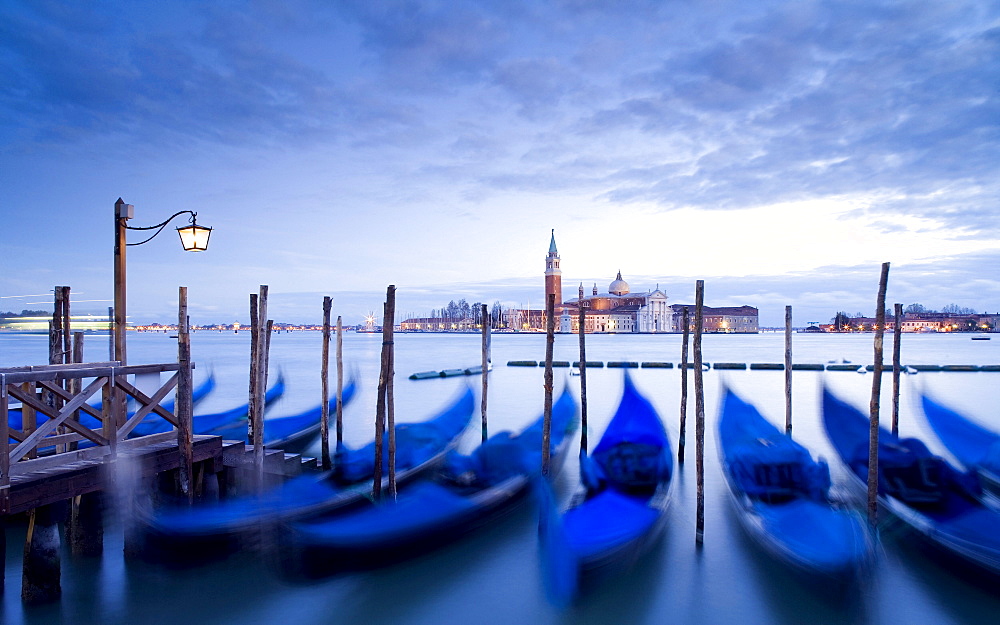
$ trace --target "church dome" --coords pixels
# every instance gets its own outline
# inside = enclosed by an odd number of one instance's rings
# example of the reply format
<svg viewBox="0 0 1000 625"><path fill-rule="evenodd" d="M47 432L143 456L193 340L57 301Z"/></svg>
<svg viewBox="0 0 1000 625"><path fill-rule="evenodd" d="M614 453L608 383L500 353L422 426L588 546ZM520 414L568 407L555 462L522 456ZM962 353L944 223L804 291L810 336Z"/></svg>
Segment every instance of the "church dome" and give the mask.
<svg viewBox="0 0 1000 625"><path fill-rule="evenodd" d="M615 295L625 295L629 293L630 288L627 282L624 281L621 276L621 272L619 271L615 280L609 285L609 293Z"/></svg>

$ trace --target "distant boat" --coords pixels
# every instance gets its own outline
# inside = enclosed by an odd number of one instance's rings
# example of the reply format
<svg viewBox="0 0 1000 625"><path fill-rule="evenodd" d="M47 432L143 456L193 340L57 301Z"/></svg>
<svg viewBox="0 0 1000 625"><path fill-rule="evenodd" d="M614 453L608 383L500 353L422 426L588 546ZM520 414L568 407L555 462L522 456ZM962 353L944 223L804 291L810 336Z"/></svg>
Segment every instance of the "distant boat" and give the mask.
<svg viewBox="0 0 1000 625"><path fill-rule="evenodd" d="M752 539L773 557L808 573L843 577L859 573L873 559L874 541L866 522L859 514L833 504L829 496L830 474L826 462L813 460L808 450L765 419L755 407L739 398L732 390L725 387L719 421L719 441L722 466L741 524Z"/></svg>
<svg viewBox="0 0 1000 625"><path fill-rule="evenodd" d="M991 339L991 337L987 336L975 336L971 337L971 340L987 341Z"/></svg>
<svg viewBox="0 0 1000 625"><path fill-rule="evenodd" d="M901 438L880 427L878 449L878 500L882 508L911 528L932 545L996 575L1000 574L1000 512L985 505L982 490L975 476L955 469L942 458L931 453L923 442L915 438ZM823 388L823 422L828 436L841 459L853 476L852 483L859 494L867 492L867 477L870 421L860 410L834 396L828 389Z"/></svg>

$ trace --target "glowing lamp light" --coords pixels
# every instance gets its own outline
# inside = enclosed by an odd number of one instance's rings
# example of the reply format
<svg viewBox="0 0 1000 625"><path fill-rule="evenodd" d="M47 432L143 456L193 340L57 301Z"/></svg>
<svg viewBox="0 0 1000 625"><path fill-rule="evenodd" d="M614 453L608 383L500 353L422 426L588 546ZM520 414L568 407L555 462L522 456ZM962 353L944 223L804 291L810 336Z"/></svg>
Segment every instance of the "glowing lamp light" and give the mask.
<svg viewBox="0 0 1000 625"><path fill-rule="evenodd" d="M212 228L197 225L193 217L190 224L176 229L179 235L184 251L203 251L207 250Z"/></svg>

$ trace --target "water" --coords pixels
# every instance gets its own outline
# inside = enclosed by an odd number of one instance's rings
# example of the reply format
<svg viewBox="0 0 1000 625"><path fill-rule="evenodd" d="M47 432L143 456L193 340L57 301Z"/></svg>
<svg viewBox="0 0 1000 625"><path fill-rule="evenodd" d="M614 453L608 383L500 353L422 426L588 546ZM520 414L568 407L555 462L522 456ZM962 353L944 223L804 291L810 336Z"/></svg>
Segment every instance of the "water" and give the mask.
<svg viewBox="0 0 1000 625"><path fill-rule="evenodd" d="M715 435L720 380L724 380L778 425L784 422L783 371L706 371L706 519L704 548L695 547L694 395L689 396L687 464L681 469L664 541L625 576L594 587L577 605L563 612L551 606L543 594L537 555L536 520L530 507L477 535L418 559L370 573L346 575L303 585L280 577L266 556L243 554L207 565L177 570L121 558L121 536L112 520L107 531L103 559L63 558L63 599L55 605L26 608L20 602L20 557L25 529L17 523L9 525L2 623L178 623L371 623L719 623L739 620L743 625L781 623L993 623L1000 612L997 584L960 573L928 556L908 533L890 522L882 525L882 553L873 574L855 588L820 588L768 559L744 536L732 510L718 463ZM478 335L396 335L396 420L421 420L433 414L469 382L479 389L481 377L409 381L410 372L472 366L480 362ZM507 360L544 358L544 335L495 335L493 341L494 370L489 381L490 430L518 429L540 414L543 396L542 368L505 367ZM900 433L922 437L935 451L942 452L914 403L915 392L924 386L945 402L999 430L1000 373L922 373L902 378ZM864 410L871 393L872 374L794 372L793 416L795 437L831 461L836 484L846 477L821 429L818 411L819 384L822 380ZM197 381L213 369L219 386L198 412L220 410L247 402L248 334L200 332L192 336ZM282 368L288 381L287 395L271 414L289 414L317 404L320 396L320 338L318 333L274 334L271 345L272 374ZM371 439L381 336L346 334L344 363L363 381L360 394L345 410L345 441L356 446ZM904 364L1000 364L1000 341L970 341L968 335L904 336ZM680 336L587 336L587 360L679 361ZM783 334L704 336L705 362L783 362ZM794 362L872 362L872 335L799 335L795 335ZM676 445L679 414L679 370L633 369L637 384L659 410ZM615 409L621 388L620 370L588 369L590 436L593 445ZM46 337L0 335L0 366L42 363L47 357ZM174 361L177 343L162 333L130 336L129 351L133 363ZM555 359L578 360L578 337L556 336ZM560 497L569 498L579 474L571 459L556 484ZM87 336L87 355L97 361L107 353L106 337ZM888 420L891 407L891 374L883 377L883 419ZM580 380L556 369L556 390L567 383L577 388ZM478 426L471 426L462 444L471 449L479 440ZM886 337L886 360L891 359L891 337Z"/></svg>

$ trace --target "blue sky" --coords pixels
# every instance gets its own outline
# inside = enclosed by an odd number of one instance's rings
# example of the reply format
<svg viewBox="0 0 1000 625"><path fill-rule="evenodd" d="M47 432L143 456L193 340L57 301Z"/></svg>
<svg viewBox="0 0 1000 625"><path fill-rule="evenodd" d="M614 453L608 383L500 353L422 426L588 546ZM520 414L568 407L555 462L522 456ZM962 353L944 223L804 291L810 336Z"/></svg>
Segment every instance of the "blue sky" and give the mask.
<svg viewBox="0 0 1000 625"><path fill-rule="evenodd" d="M794 305L796 323L827 321L838 310L873 312L881 262L891 261L888 301L1000 311L998 188L1000 184L1000 6L995 2L738 2L458 1L58 2L6 0L0 7L0 183L4 230L0 310L34 307L54 285L72 285L76 310L106 310L112 293L113 203L120 196L135 206L134 225L153 225L181 208L199 211L199 222L215 228L209 252L186 255L171 232L128 252L129 314L136 321L168 321L176 317L177 286L187 285L194 322L246 321L249 294L268 283L271 316L280 321L319 321L323 295L334 296L334 311L351 324L382 305L386 284L398 285L398 311L422 315L454 298L540 307L550 228L556 229L567 299L581 282L604 289L619 269L635 290L663 287L672 302L691 303L695 279L705 279L708 305L758 305L763 325L782 325L784 305Z"/></svg>

